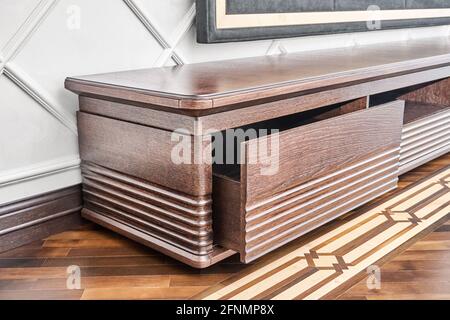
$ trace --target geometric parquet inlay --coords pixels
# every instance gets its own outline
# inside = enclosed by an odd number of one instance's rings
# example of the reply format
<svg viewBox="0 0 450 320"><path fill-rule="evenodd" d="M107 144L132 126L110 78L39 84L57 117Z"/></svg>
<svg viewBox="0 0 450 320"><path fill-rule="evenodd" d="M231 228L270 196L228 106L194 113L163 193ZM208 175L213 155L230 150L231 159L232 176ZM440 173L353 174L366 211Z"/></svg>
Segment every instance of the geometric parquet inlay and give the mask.
<svg viewBox="0 0 450 320"><path fill-rule="evenodd" d="M195 298L200 299L211 299L236 300L259 299L287 300L298 299L321 299L338 289L397 249L447 216L450 212L450 168L446 168L432 176L400 192L357 215L352 220L317 237L312 237L300 246L291 248L275 259L253 266L239 274L209 289Z"/></svg>

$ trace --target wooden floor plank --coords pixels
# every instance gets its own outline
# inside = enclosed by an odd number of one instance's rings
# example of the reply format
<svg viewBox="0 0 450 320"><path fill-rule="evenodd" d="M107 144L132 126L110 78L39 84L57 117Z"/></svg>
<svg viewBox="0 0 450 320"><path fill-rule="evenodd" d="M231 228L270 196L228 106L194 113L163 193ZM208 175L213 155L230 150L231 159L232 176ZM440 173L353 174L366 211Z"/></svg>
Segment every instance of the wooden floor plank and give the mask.
<svg viewBox="0 0 450 320"><path fill-rule="evenodd" d="M151 300L160 299L184 299L188 296L192 296L199 293L208 287L194 286L196 287L181 287L159 288L131 288L127 287L123 288L105 289L85 289L81 299L85 300L114 300L125 299L140 300L147 299Z"/></svg>

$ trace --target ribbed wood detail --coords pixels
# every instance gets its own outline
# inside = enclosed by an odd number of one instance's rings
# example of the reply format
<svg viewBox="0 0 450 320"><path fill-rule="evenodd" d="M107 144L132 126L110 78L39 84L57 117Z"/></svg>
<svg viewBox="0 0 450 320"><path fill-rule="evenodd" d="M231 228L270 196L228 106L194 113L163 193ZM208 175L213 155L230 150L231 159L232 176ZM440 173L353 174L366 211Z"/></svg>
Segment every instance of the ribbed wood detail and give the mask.
<svg viewBox="0 0 450 320"><path fill-rule="evenodd" d="M255 206L246 208L245 229L245 251L244 258L245 262L250 262L308 232L340 216L397 187L399 162L399 147L365 159L343 170L338 171L287 191Z"/></svg>
<svg viewBox="0 0 450 320"><path fill-rule="evenodd" d="M196 198L166 189L143 180L133 177L89 163L83 163L82 167L85 208L157 239L161 241L195 255L209 255L213 250L211 198Z"/></svg>
<svg viewBox="0 0 450 320"><path fill-rule="evenodd" d="M431 114L425 115L414 121L405 124L403 129L402 138L400 160L400 173L402 174L407 172L450 151L450 107L441 106L436 113L436 106L423 104L419 105L416 104L412 105L407 105L405 112L407 113L406 118L408 118L408 113L414 113L417 108L421 107L422 110L428 107L433 111Z"/></svg>

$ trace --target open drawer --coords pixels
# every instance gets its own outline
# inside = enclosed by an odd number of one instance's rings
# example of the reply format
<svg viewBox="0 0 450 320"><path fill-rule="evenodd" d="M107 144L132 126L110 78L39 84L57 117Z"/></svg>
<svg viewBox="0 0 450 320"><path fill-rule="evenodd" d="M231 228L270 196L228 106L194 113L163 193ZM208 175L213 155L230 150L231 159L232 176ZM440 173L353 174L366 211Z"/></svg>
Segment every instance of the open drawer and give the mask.
<svg viewBox="0 0 450 320"><path fill-rule="evenodd" d="M239 144L241 164L216 166L214 170L213 189L213 200L214 240L217 244L240 253L242 262L248 263L310 231L397 187L399 167L399 156L404 109L404 102L395 101L383 105L336 116L335 112L328 110L321 114L307 115L308 122L298 118L283 121L277 120L264 124L264 128L277 128L281 122L280 134L259 136Z"/></svg>

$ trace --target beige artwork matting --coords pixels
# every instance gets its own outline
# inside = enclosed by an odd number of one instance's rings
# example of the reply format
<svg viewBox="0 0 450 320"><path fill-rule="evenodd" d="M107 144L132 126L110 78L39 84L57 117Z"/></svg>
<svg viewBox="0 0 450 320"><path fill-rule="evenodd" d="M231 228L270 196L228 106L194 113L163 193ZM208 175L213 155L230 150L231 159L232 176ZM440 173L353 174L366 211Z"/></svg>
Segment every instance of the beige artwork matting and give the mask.
<svg viewBox="0 0 450 320"><path fill-rule="evenodd" d="M265 27L288 26L295 26L334 23L345 23L371 21L406 20L419 19L446 18L450 17L450 8L434 9L419 9L397 10L375 10L353 11L317 12L274 13L252 14L227 14L226 7L226 0L216 0L216 24L217 29L250 28Z"/></svg>

